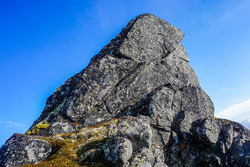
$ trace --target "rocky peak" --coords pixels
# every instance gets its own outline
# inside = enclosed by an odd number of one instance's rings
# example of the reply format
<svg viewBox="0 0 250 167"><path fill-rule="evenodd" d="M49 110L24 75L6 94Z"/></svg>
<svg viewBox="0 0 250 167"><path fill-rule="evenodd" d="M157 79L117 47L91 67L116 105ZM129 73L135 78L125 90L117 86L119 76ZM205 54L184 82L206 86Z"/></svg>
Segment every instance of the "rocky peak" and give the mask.
<svg viewBox="0 0 250 167"><path fill-rule="evenodd" d="M127 26L96 55L91 60L88 66L83 70L69 79L48 98L44 109L39 117L25 135L17 134L11 137L0 149L0 166L16 166L41 162L35 166L47 166L53 164L61 166L97 165L102 166L151 166L155 167L162 166L249 166L250 132L240 124L226 120L214 118L214 107L210 98L200 87L197 76L189 64L189 58L184 48L180 43L184 35L182 31L163 20L150 14L144 14L129 22ZM27 145L32 145L31 149L25 149ZM39 151L41 147L44 151Z"/></svg>

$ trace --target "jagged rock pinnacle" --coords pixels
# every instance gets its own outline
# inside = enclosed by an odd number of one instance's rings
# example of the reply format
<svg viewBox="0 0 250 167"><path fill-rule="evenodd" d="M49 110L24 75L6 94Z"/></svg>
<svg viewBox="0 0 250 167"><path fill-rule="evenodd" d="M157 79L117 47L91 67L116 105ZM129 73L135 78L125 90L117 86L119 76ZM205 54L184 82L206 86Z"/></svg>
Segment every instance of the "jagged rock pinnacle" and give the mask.
<svg viewBox="0 0 250 167"><path fill-rule="evenodd" d="M214 107L210 98L202 89L195 73L189 64L189 59L184 48L180 43L184 35L182 31L163 20L150 14L144 14L130 21L117 37L111 40L100 52L92 58L89 65L82 71L70 78L47 99L45 107L40 116L26 133L26 135L14 135L2 146L0 154L0 165L5 166L15 166L40 162L41 166L55 162L60 166L67 166L63 164L62 157L69 162L68 166L79 165L122 166L207 166L247 166L249 162L250 132L240 124L214 117ZM39 143L47 149L36 158L28 156L38 152ZM30 145L35 146L31 149L27 150L24 144L19 144L20 138ZM46 161L42 162L50 153L53 153Z"/></svg>

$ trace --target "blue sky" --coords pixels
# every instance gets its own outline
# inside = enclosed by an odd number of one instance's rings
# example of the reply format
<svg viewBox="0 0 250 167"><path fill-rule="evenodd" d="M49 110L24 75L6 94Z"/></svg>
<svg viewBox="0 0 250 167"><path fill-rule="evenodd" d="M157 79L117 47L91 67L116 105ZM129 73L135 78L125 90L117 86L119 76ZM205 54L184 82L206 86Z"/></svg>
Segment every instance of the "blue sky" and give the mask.
<svg viewBox="0 0 250 167"><path fill-rule="evenodd" d="M145 0L75 0L71 1L57 0L50 1L46 0L0 0L0 127L0 146L15 132L24 133L39 116L45 104L47 97L68 78L86 67L91 57L98 53L102 47L115 37L130 20L140 14L151 13L167 21L180 29L186 34L182 42L190 58L190 63L196 72L202 87L213 100L216 110L216 115L238 121L250 118L250 21L250 0Z"/></svg>

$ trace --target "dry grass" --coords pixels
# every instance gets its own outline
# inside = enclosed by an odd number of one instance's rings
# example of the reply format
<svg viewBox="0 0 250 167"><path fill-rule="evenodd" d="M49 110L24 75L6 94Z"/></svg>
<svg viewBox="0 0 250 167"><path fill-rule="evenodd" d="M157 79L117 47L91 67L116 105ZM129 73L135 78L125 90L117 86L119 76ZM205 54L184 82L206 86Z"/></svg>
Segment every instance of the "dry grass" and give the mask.
<svg viewBox="0 0 250 167"><path fill-rule="evenodd" d="M78 130L77 132L64 134L60 134L56 135L46 138L40 138L47 141L52 144L53 151L51 156L50 156L44 161L40 163L36 164L32 164L21 166L24 167L75 167L79 167L79 157L77 154L78 149L83 146L89 143L97 141L101 141L106 138L108 137L108 126L111 124L117 124L117 119L112 119L108 121L100 124ZM94 164L90 166L103 166L100 164Z"/></svg>

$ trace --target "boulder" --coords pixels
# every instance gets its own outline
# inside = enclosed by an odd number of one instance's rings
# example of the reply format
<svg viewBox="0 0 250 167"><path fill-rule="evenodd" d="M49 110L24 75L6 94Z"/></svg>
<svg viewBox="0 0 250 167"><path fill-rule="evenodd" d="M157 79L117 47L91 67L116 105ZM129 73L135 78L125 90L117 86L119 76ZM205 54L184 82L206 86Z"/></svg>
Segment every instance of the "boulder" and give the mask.
<svg viewBox="0 0 250 167"><path fill-rule="evenodd" d="M44 140L37 138L29 136L16 133L11 137L11 138L7 140L5 144L0 148L0 166L7 167L16 167L21 165L30 164L35 164L40 162L44 160L49 156L52 150L52 148L51 144Z"/></svg>
<svg viewBox="0 0 250 167"><path fill-rule="evenodd" d="M139 150L137 149L144 147L150 148L151 147L152 131L149 122L146 118L140 118L129 116L125 116L127 117L123 117L118 121L117 128L117 134L119 135L127 138L132 142L134 151L135 150Z"/></svg>
<svg viewBox="0 0 250 167"><path fill-rule="evenodd" d="M129 159L131 158L133 150L132 143L128 139L121 137L117 137L107 142L104 149L104 155L106 160L112 162L112 163L117 165L118 166L123 166L127 164Z"/></svg>

